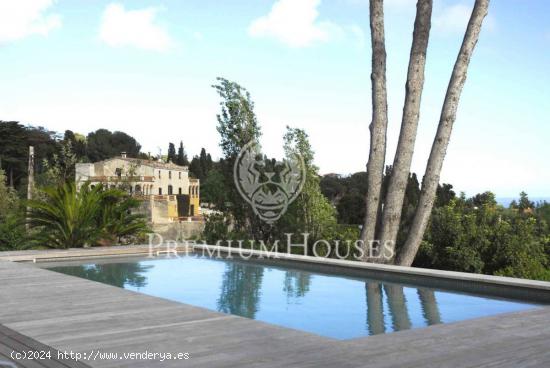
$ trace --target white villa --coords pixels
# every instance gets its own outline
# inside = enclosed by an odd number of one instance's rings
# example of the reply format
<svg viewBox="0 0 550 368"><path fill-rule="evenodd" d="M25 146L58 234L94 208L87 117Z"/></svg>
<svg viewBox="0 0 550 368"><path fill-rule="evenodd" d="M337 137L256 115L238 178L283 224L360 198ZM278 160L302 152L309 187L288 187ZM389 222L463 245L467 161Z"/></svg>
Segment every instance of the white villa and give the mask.
<svg viewBox="0 0 550 368"><path fill-rule="evenodd" d="M124 183L129 190L131 194L143 200L149 200L149 204L144 203L152 222L170 222L181 218L199 216L200 212L199 203L199 179L189 178L188 166L180 166L171 162L167 163L159 161L130 158L123 152L121 156L94 163L76 163L76 183L79 188L84 182L89 182L93 185L102 184L110 188L119 187Z"/></svg>

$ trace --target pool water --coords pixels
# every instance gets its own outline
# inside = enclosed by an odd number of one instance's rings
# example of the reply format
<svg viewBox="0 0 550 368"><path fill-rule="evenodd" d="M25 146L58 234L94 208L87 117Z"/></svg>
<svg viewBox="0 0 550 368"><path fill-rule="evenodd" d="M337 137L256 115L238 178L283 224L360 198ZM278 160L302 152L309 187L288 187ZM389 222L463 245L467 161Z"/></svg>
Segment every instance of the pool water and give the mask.
<svg viewBox="0 0 550 368"><path fill-rule="evenodd" d="M209 258L196 255L190 255L178 258L159 258L135 260L114 259L107 261L103 260L74 266L56 266L48 269L108 284L150 295L279 325L338 339L346 339L410 329L533 308L532 304L419 287L413 287L373 280L330 275L255 263L251 261L243 261Z"/></svg>

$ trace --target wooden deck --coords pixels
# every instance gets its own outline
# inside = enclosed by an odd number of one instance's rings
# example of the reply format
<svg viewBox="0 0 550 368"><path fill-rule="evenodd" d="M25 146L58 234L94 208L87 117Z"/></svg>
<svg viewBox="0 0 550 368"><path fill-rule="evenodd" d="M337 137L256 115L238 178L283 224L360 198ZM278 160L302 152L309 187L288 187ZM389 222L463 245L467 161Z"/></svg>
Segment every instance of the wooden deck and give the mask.
<svg viewBox="0 0 550 368"><path fill-rule="evenodd" d="M88 368L89 366L81 362L75 360L53 348L6 327L0 324L0 367L9 367L13 368L17 367L26 368Z"/></svg>
<svg viewBox="0 0 550 368"><path fill-rule="evenodd" d="M29 264L0 261L0 323L29 341L36 341L62 351L84 354L89 358L80 362L93 367L454 367L550 367L550 311L548 307L449 324L343 341L331 339L236 316L223 314L41 269ZM123 353L146 353L189 353L189 360L129 359L121 357ZM118 359L99 359L98 353L118 353ZM11 344L2 343L1 359L5 358ZM57 362L46 362L51 367L64 366ZM342 304L342 314L347 307Z"/></svg>

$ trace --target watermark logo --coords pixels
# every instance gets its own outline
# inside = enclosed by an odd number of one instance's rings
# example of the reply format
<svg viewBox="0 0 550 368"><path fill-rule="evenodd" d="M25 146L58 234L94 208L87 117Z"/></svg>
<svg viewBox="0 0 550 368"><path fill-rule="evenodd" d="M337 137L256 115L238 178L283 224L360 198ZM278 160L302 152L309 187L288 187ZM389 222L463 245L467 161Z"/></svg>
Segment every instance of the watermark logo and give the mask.
<svg viewBox="0 0 550 368"><path fill-rule="evenodd" d="M285 213L289 206L299 195L305 182L306 172L304 161L301 155L296 153L291 157L286 158L281 161L269 160L261 154L259 143L255 141L251 141L241 150L234 165L234 178L235 184L240 194L252 207L255 214L268 224L273 224Z"/></svg>
<svg viewBox="0 0 550 368"><path fill-rule="evenodd" d="M287 233L281 238L269 243L262 240L248 239L219 239L214 243L208 244L203 240L184 240L179 242L172 240L165 240L161 234L157 233L149 234L149 258L164 256L168 258L177 257L182 255L199 254L202 249L202 256L229 259L236 257L247 260L252 257L272 259L277 259L286 255L305 256L320 258L326 258L384 263L392 260L395 255L395 244L391 241L381 242L376 240L367 242L359 239L342 239L332 240L322 239L312 240L309 233L305 232L299 234Z"/></svg>

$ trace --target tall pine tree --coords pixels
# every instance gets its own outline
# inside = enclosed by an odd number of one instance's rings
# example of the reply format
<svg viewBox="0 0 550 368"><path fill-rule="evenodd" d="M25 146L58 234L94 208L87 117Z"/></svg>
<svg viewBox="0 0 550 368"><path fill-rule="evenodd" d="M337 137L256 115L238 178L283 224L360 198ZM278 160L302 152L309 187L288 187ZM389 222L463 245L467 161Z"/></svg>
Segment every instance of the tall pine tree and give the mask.
<svg viewBox="0 0 550 368"><path fill-rule="evenodd" d="M171 162L176 163L177 159L176 153L175 146L173 143L169 143L169 145L167 157L167 162Z"/></svg>

